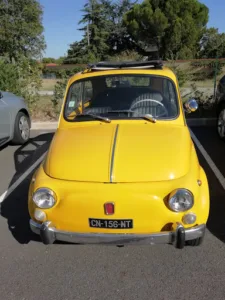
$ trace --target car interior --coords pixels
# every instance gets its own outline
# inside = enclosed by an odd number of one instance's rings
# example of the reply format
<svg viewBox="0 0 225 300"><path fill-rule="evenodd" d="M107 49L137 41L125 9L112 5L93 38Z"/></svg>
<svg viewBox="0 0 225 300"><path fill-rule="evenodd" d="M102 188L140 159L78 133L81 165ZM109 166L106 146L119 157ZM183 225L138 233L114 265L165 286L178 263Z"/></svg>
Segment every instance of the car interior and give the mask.
<svg viewBox="0 0 225 300"><path fill-rule="evenodd" d="M173 86L169 81L163 77L144 77L136 78L135 76L118 78L112 78L104 76L90 78L83 82L83 97L82 94L82 90L81 83L74 83L71 92L69 92L68 99L66 106L66 113L68 118L73 119L81 113L82 101L83 103L82 114L91 114L113 116L121 116L125 117L128 113L132 113L132 118L149 114L157 118L172 118L176 116L178 109L177 110L176 95ZM136 83L135 80L139 80Z"/></svg>
<svg viewBox="0 0 225 300"><path fill-rule="evenodd" d="M154 80L151 82L151 86L136 86L132 85L127 81L117 82L113 81L111 87L104 87L100 92L94 91L94 82L93 85L93 90L88 92L85 96L85 102L89 102L88 106L83 113L101 114L108 113L111 111L124 111L131 110L134 112L133 116L149 114L156 117L166 117L175 116L177 108L175 103L175 99L172 100L166 97L163 93L163 81L161 78L158 80Z"/></svg>

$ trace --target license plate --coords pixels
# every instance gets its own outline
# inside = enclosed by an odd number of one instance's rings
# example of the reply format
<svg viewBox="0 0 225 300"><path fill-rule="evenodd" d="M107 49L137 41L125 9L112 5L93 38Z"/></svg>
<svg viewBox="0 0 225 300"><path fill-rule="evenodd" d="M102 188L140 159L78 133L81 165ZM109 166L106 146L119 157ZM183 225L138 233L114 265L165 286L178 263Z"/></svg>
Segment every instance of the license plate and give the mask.
<svg viewBox="0 0 225 300"><path fill-rule="evenodd" d="M133 228L133 220L131 219L121 219L117 220L101 219L97 219L89 218L89 226L95 228L104 228L121 229L128 229Z"/></svg>

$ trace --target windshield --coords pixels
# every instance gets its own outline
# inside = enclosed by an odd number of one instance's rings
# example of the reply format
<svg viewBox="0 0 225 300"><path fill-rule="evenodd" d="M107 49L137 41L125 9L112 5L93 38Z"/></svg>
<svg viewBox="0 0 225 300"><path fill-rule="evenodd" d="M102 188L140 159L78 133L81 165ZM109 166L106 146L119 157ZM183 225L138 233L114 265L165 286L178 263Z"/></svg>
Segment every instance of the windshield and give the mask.
<svg viewBox="0 0 225 300"><path fill-rule="evenodd" d="M105 117L111 120L116 119L136 119L146 115L151 115L156 119L173 119L178 116L178 107L176 90L174 84L170 79L161 76L143 75L135 75L121 75L111 76L113 75L90 77L84 80L80 80L73 83L70 88L67 97L64 109L64 116L66 120L75 122L88 121L92 121L101 117Z"/></svg>

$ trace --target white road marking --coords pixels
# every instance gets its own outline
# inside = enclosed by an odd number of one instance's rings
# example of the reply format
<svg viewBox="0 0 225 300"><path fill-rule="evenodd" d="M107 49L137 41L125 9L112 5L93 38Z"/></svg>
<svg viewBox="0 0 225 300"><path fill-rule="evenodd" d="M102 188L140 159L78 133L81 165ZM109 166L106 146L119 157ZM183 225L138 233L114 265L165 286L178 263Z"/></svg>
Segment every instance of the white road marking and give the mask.
<svg viewBox="0 0 225 300"><path fill-rule="evenodd" d="M189 129L191 134L191 136L194 142L205 159L215 175L218 180L222 186L225 191L225 179L223 175L217 167L202 145L195 135L194 134L191 129Z"/></svg>
<svg viewBox="0 0 225 300"><path fill-rule="evenodd" d="M47 152L47 150L37 161L24 172L22 176L19 177L9 188L9 189L4 192L0 197L0 203L2 203L16 188L20 185L22 181L26 179L26 178L41 162L44 158Z"/></svg>

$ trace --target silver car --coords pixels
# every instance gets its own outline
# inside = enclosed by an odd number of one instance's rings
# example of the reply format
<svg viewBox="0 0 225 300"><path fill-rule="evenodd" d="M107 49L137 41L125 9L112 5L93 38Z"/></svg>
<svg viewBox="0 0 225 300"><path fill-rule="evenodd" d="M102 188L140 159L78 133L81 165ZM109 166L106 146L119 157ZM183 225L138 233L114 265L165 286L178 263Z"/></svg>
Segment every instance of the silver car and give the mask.
<svg viewBox="0 0 225 300"><path fill-rule="evenodd" d="M0 92L0 146L6 143L10 142L14 144L21 145L29 140L30 134L31 121L28 109L26 104L23 98L15 95L9 92Z"/></svg>

